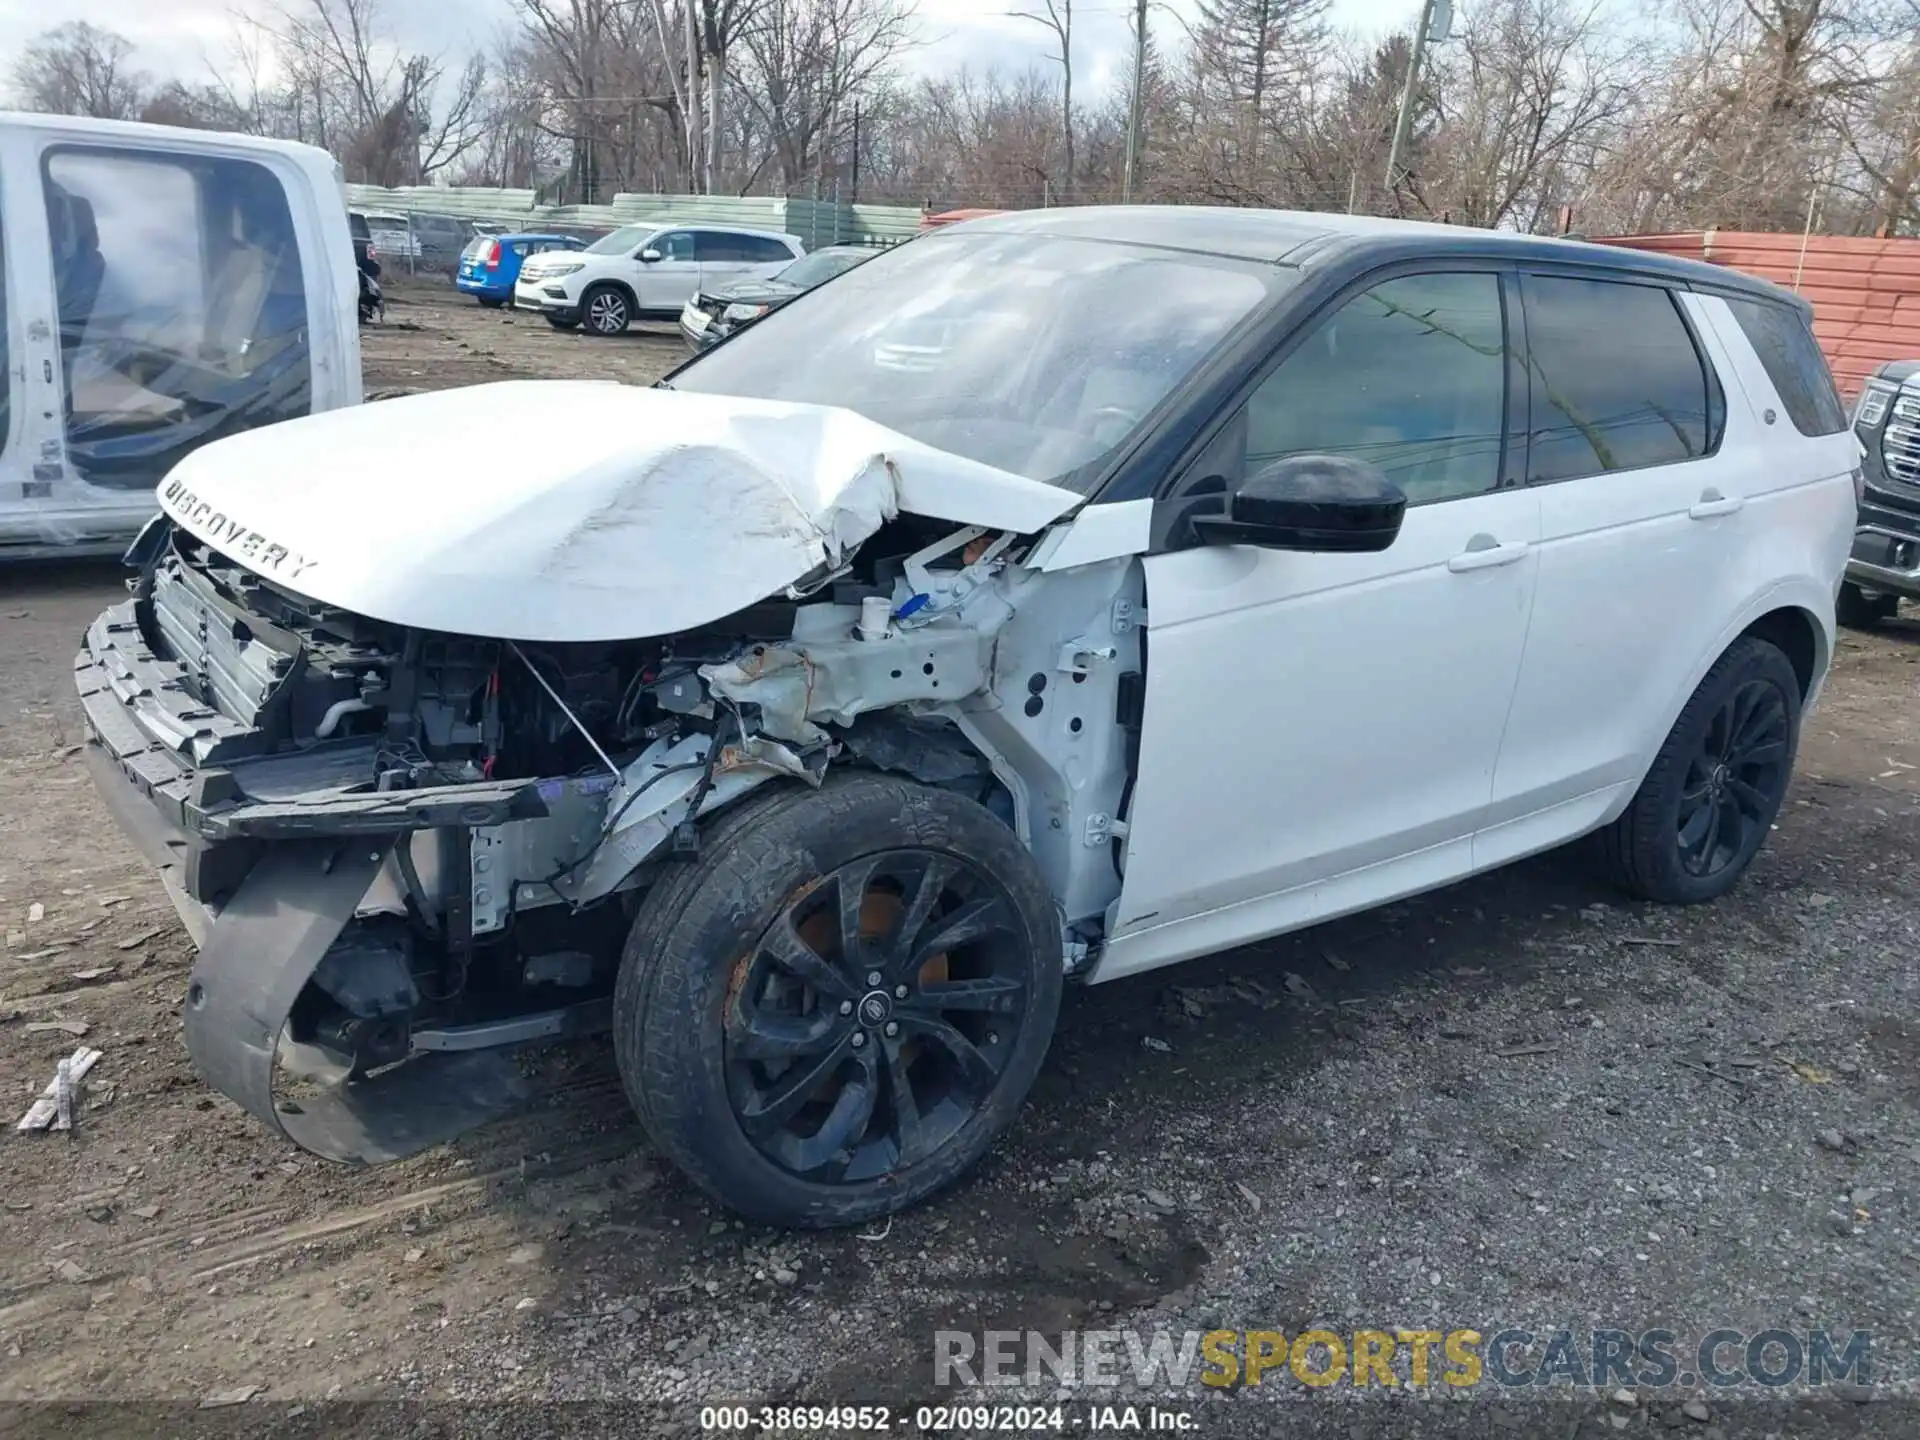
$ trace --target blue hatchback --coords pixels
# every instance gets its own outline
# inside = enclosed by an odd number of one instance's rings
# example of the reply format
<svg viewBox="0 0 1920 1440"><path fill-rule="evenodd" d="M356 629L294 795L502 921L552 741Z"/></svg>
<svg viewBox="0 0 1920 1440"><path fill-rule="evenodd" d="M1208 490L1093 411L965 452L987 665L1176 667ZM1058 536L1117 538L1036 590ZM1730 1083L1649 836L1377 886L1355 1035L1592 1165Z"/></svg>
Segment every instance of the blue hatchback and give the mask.
<svg viewBox="0 0 1920 1440"><path fill-rule="evenodd" d="M461 291L472 294L483 306L496 307L511 302L515 283L523 262L527 256L548 251L582 249L587 242L572 236L548 233L514 233L478 236L463 250L455 276L455 284Z"/></svg>

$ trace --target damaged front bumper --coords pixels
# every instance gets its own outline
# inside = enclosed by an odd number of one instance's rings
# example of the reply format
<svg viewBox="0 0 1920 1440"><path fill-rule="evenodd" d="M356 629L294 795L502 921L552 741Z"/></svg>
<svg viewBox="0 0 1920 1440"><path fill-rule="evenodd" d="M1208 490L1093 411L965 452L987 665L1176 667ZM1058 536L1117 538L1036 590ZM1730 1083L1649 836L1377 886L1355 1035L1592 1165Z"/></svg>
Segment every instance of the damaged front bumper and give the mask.
<svg viewBox="0 0 1920 1440"><path fill-rule="evenodd" d="M89 733L86 758L99 792L121 826L158 870L167 894L199 950L185 999L185 1037L201 1076L280 1134L324 1158L347 1163L385 1162L446 1141L522 1102L526 1086L505 1052L517 1046L605 1030L610 1016L606 994L522 1012L438 1017L371 1038L375 1064L353 1063L297 1037L296 1009L350 926L406 912L407 896L424 868L442 889L448 944L462 947L505 929L515 911L590 903L619 889L697 804L703 812L780 773L818 782L783 746L744 742L724 747L709 768L704 737L660 744L632 763L626 775L484 781L386 793L365 788L373 740L343 741L297 753L249 754L249 728L192 698L179 664L153 653L129 601L108 609L90 625L74 674ZM375 1012L348 1024L376 1028L386 1022Z"/></svg>
<svg viewBox="0 0 1920 1440"><path fill-rule="evenodd" d="M94 620L75 665L76 684L90 734L85 756L98 790L123 830L147 856L200 953L188 985L184 1018L188 1050L204 1078L287 1139L333 1161L370 1163L395 1159L453 1137L519 1104L526 1092L516 1069L493 1045L598 1029L598 1007L574 1007L507 1036L415 1033L410 1059L370 1075L326 1075L323 1062L293 1094L276 1093L291 1012L326 953L364 902L399 841L417 830L499 824L547 813L536 783L478 784L405 794L326 793L328 779L342 787L360 759L349 746L325 756L266 757L230 768L197 768L187 756L239 741L244 728L192 699L179 684L179 667L154 655L144 640L128 600Z"/></svg>

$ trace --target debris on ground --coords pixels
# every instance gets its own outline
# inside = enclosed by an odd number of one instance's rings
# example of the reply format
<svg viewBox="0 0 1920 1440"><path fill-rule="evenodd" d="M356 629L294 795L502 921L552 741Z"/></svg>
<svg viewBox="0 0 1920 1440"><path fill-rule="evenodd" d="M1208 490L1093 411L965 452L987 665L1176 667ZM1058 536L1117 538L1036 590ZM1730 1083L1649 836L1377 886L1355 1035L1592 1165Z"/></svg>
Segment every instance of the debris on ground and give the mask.
<svg viewBox="0 0 1920 1440"><path fill-rule="evenodd" d="M200 1409L223 1408L245 1404L265 1388L257 1385L242 1385L231 1389L213 1392L204 1397L199 1404Z"/></svg>
<svg viewBox="0 0 1920 1440"><path fill-rule="evenodd" d="M82 1046L69 1057L60 1061L54 1079L40 1098L34 1101L16 1127L18 1131L43 1130L71 1130L76 1107L79 1083L102 1057L103 1051Z"/></svg>
<svg viewBox="0 0 1920 1440"><path fill-rule="evenodd" d="M82 1037L87 1034L90 1027L87 1022L70 1020L30 1021L25 1027L26 1033L63 1033L76 1038Z"/></svg>

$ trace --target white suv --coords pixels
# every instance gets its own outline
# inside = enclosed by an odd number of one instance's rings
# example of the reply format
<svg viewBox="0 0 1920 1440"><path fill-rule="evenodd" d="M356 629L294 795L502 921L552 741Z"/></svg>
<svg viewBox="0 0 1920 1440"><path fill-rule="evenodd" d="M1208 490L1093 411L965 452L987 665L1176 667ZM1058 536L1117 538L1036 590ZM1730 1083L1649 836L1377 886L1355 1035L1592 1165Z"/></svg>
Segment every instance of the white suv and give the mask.
<svg viewBox="0 0 1920 1440"><path fill-rule="evenodd" d="M95 741L86 753L116 815L152 856L201 952L188 988L183 1037L203 1075L274 1129L332 1159L389 1159L495 1115L526 1094L513 1046L602 1028L656 1150L735 1210L783 1225L852 1224L915 1201L961 1175L1011 1121L1047 1054L1066 982L1100 984L1398 899L1582 837L1628 894L1673 903L1709 902L1738 882L1780 816L1800 734L1834 651L1835 597L1855 532L1859 451L1797 297L1716 267L1621 249L1360 217L1215 209L1074 207L986 218L917 238L780 307L678 369L666 388L549 380L452 389L283 422L196 450L161 487L165 517L130 552L142 579L91 626L74 673ZM458 494L445 524L406 525L421 493ZM275 1098L282 1037L288 1070L341 1077ZM390 483L393 454L409 455L411 489Z"/></svg>
<svg viewBox="0 0 1920 1440"><path fill-rule="evenodd" d="M806 252L798 238L785 233L699 225L665 225L647 222L622 227L581 251L530 258L522 268L513 295L517 307L542 311L556 328L570 329L580 324L596 335L618 335L640 316L675 317L698 290L738 280L770 277Z"/></svg>

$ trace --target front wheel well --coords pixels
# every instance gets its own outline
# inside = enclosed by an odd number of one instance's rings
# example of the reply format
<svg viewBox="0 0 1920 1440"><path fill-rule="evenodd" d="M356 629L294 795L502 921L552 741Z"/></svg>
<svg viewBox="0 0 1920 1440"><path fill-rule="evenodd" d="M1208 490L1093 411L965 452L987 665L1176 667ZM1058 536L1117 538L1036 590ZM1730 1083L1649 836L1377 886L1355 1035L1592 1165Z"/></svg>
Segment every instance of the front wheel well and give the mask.
<svg viewBox="0 0 1920 1440"><path fill-rule="evenodd" d="M1809 612L1797 606L1787 606L1767 612L1752 623L1741 633L1768 641L1784 653L1792 666L1798 680L1803 701L1810 697L1821 663L1824 643L1817 623Z"/></svg>
<svg viewBox="0 0 1920 1440"><path fill-rule="evenodd" d="M638 298L633 288L625 281L611 278L595 279L585 287L581 293L581 306L584 307L589 297L595 290L610 289L619 293L625 298L636 319L640 308Z"/></svg>

